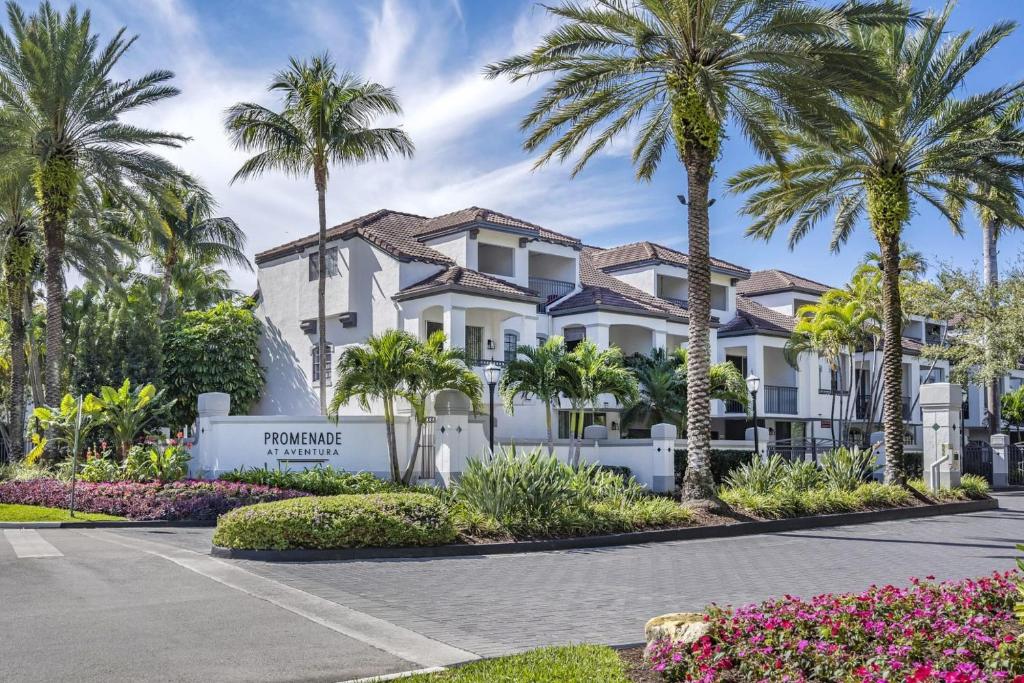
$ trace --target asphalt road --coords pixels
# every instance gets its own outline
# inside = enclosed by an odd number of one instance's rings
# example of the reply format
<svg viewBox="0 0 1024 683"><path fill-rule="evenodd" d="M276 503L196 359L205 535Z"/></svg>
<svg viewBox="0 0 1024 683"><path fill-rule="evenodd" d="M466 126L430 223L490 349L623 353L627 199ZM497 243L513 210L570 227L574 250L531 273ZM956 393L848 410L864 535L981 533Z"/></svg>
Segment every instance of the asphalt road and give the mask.
<svg viewBox="0 0 1024 683"><path fill-rule="evenodd" d="M619 644L640 641L645 620L663 612L698 609L710 602L747 602L785 593L808 595L821 592L855 590L880 582L904 583L910 576L966 577L1014 567L1013 543L1024 540L1024 491L999 495L1002 509L974 514L738 538L532 554L414 560L290 564L226 561L209 557L209 529L43 530L17 536L0 534L0 681L340 681L513 652L545 644L586 641Z"/></svg>

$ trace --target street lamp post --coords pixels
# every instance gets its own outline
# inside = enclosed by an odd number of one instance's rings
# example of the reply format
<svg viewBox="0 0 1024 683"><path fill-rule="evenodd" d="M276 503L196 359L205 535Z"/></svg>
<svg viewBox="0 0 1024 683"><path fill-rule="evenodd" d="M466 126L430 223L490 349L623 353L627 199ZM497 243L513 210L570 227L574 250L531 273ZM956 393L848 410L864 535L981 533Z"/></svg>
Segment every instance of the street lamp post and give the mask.
<svg viewBox="0 0 1024 683"><path fill-rule="evenodd" d="M760 378L752 373L745 380L748 389L752 397L753 413L753 428L755 452L756 457L760 459L759 442L759 434L757 418L757 395L760 384Z"/></svg>
<svg viewBox="0 0 1024 683"><path fill-rule="evenodd" d="M494 453L494 394L501 370L493 361L484 368L484 377L489 389L489 427L488 431L489 437L489 447L492 454Z"/></svg>

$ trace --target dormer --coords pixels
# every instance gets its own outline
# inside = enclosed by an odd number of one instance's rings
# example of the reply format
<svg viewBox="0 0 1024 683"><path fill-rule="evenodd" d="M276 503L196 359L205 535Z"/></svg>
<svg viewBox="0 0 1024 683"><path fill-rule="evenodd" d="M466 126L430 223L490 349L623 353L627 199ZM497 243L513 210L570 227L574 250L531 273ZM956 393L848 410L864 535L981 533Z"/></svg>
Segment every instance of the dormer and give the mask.
<svg viewBox="0 0 1024 683"><path fill-rule="evenodd" d="M689 297L689 258L687 254L652 242L638 242L595 252L593 259L596 267L619 280L652 295L686 308ZM712 315L724 320L730 319L735 311L736 285L751 275L747 269L712 257L711 262L711 301Z"/></svg>
<svg viewBox="0 0 1024 683"><path fill-rule="evenodd" d="M788 316L795 316L797 311L805 305L817 303L823 294L833 288L822 283L776 269L752 272L749 279L739 285L738 293L768 308Z"/></svg>

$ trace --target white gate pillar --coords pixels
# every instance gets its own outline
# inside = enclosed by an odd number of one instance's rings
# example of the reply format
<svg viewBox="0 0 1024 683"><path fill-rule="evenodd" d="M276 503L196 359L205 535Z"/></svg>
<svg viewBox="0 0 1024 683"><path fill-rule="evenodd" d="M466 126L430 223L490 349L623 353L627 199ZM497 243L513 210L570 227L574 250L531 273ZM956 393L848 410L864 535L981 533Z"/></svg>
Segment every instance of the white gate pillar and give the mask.
<svg viewBox="0 0 1024 683"><path fill-rule="evenodd" d="M216 459L216 433L211 427L211 418L228 416L230 412L231 398L229 394L221 392L210 392L197 395L197 425L194 444L191 452L192 458L189 463L189 476L196 477L202 477L204 472L212 472L219 469Z"/></svg>
<svg viewBox="0 0 1024 683"><path fill-rule="evenodd" d="M438 393L434 400L436 416L434 436L436 445L435 466L436 475L445 486L450 486L453 482L457 482L465 468L470 446L469 421L470 403L468 398L460 392L452 390L445 390Z"/></svg>
<svg viewBox="0 0 1024 683"><path fill-rule="evenodd" d="M957 487L960 483L962 454L960 448L962 424L961 420L962 400L962 388L958 385L947 383L934 383L921 386L920 391L923 430L923 462L924 476L927 486L932 490L942 487Z"/></svg>
<svg viewBox="0 0 1024 683"><path fill-rule="evenodd" d="M674 453L675 442L677 435L677 429L674 425L666 423L660 423L652 426L651 430L652 440L652 474L651 490L655 492L674 492L675 484Z"/></svg>
<svg viewBox="0 0 1024 683"><path fill-rule="evenodd" d="M1003 488L1008 486L1008 460L1010 444L1010 439L1008 435L1001 434L993 434L990 438L990 444L992 447L992 484L993 488Z"/></svg>

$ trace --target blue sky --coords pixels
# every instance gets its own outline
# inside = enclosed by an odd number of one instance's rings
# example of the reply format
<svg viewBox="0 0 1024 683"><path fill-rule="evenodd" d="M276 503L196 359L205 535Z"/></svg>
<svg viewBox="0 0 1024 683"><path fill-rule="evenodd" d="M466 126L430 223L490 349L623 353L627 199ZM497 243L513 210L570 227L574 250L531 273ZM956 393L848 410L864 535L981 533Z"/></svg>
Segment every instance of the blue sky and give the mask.
<svg viewBox="0 0 1024 683"><path fill-rule="evenodd" d="M93 12L95 26L104 37L123 24L140 38L122 66L124 76L159 67L173 70L182 95L135 116L136 121L191 135L192 143L168 155L204 181L218 197L222 213L232 216L248 232L250 254L316 230L316 203L311 181L271 176L231 187L228 181L244 157L230 148L220 126L224 108L241 99L275 104L265 89L270 76L293 55L302 58L328 49L342 67L396 88L406 108L401 122L418 146L414 160L334 170L327 200L330 225L384 207L434 215L474 204L503 211L603 246L646 239L686 250L685 212L674 197L686 186L680 166L667 162L652 183L634 182L625 138L576 179L570 179L568 167L553 165L532 172L532 158L522 151L518 121L539 93L542 83L516 84L482 79L483 64L530 47L552 22L537 3L519 0L261 0L112 0L80 3ZM791 253L782 234L767 244L744 238L745 220L736 214L743 199L724 194L723 183L733 173L756 160L743 139L731 130L712 190L712 254L754 269L778 267L832 284L841 284L873 241L865 225L838 256L828 253L829 225L824 223ZM980 256L980 236L972 223L965 238L955 237L937 214L921 209L906 237L933 262L946 261L969 268ZM972 77L969 89L980 90L1024 78L1024 29L1017 30ZM1001 19L1024 21L1024 2L1017 0L962 0L953 17L952 30L982 29ZM1004 268L1016 263L1024 236L1010 234L1001 242L1000 259ZM247 290L256 282L252 274L236 272L236 285ZM939 0L914 0L915 9L939 7Z"/></svg>

